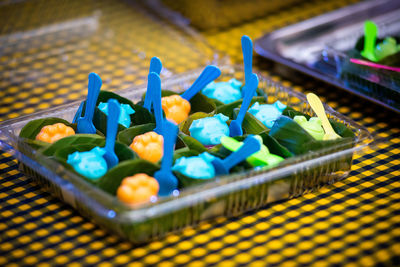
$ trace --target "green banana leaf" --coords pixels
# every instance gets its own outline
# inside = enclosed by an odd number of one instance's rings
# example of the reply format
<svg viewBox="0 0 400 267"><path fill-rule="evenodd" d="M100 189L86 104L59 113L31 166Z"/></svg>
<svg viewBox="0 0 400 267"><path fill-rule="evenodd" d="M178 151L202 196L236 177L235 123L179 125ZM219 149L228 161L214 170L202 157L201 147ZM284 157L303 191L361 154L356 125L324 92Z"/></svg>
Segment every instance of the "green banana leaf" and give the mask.
<svg viewBox="0 0 400 267"><path fill-rule="evenodd" d="M219 105L217 108L215 113L221 113L230 118L233 119L236 117L236 113L234 117L234 115L233 110L240 107L243 101L243 99L239 99L241 100L238 100L228 104ZM264 96L255 96L257 97L253 97L249 106L250 107L256 102L262 103L266 103L266 100Z"/></svg>
<svg viewBox="0 0 400 267"><path fill-rule="evenodd" d="M121 183L123 179L129 176L133 176L134 174L143 173L153 177L155 172L160 168L159 166L146 160L140 159L135 159L131 160L128 160L120 163L116 166L111 169L102 177L97 181L97 186L103 190L113 195L116 195L116 192Z"/></svg>
<svg viewBox="0 0 400 267"><path fill-rule="evenodd" d="M207 148L202 145L199 141L194 138L183 133L179 133L178 138L184 143L185 147L187 147L192 150L198 151L200 153L208 151Z"/></svg>
<svg viewBox="0 0 400 267"><path fill-rule="evenodd" d="M355 136L354 132L350 129L344 124L339 122L337 122L331 119L329 119L330 123L332 126L335 132L339 135L343 137L348 137L354 139L355 137Z"/></svg>
<svg viewBox="0 0 400 267"><path fill-rule="evenodd" d="M33 120L29 122L22 128L20 132L19 137L24 142L28 144L34 149L39 149L47 147L52 144L38 140L35 140L35 139L37 135L41 130L44 126L50 125L58 123L62 123L66 125L67 126L72 127L76 132L76 124L72 124L67 121L63 119L52 117L48 117L50 118L45 118Z"/></svg>
<svg viewBox="0 0 400 267"><path fill-rule="evenodd" d="M349 137L344 137L339 139L331 140L316 140L305 130L299 125L290 118L286 116L280 116L275 122L272 128L269 133L273 137L282 145L295 155L300 155L305 154L311 151L316 151L325 148L329 148L335 146L350 144L353 142L353 138Z"/></svg>
<svg viewBox="0 0 400 267"><path fill-rule="evenodd" d="M245 135L246 134L259 134L265 131L266 131L270 130L260 121L253 115L251 113L247 112L245 115L242 125L242 129ZM236 117L239 112L239 109L235 109L233 112L236 114L234 116Z"/></svg>
<svg viewBox="0 0 400 267"><path fill-rule="evenodd" d="M292 157L293 155L287 148L283 146L274 138L270 135L269 134L269 130L267 131L265 131L259 134L263 140L263 144L267 146L270 153L280 156L286 159L287 158Z"/></svg>
<svg viewBox="0 0 400 267"><path fill-rule="evenodd" d="M190 114L192 114L198 112L202 112L209 113L215 111L216 107L216 104L212 100L201 93L198 93L189 101L191 105L191 109ZM162 90L162 97L173 95L174 95L178 93L172 91L166 90Z"/></svg>
<svg viewBox="0 0 400 267"><path fill-rule="evenodd" d="M354 138L355 136L354 132L345 125L345 124L329 119L329 121L333 128L337 134L343 137L347 137ZM297 111L290 107L288 107L283 111L282 115L288 116L289 117L293 119L296 116L305 116L309 121L310 117L310 116L301 112Z"/></svg>
<svg viewBox="0 0 400 267"><path fill-rule="evenodd" d="M100 146L105 144L105 138L95 134L77 134L75 135L69 136L61 139L46 147L40 150L40 154L41 153L46 156L53 156L57 150L59 150L69 146L84 145L88 144L91 145Z"/></svg>
<svg viewBox="0 0 400 267"><path fill-rule="evenodd" d="M276 139L279 143L285 147L292 153L295 155L301 155L307 152L302 148L302 144L306 144L311 142L315 139L311 135L298 124L290 118L286 116L280 116L275 122L269 133L272 137Z"/></svg>
<svg viewBox="0 0 400 267"><path fill-rule="evenodd" d="M185 156L183 157L187 157L196 156L200 154L200 152L196 150L192 150L188 147L184 147L174 151L173 160L174 163L178 158Z"/></svg>
<svg viewBox="0 0 400 267"><path fill-rule="evenodd" d="M210 98L210 101L214 102L216 107L218 108L219 106L226 105L224 103L216 99L213 99L206 96L209 100Z"/></svg>
<svg viewBox="0 0 400 267"><path fill-rule="evenodd" d="M282 115L286 116L292 119L296 116L305 116L307 120L309 120L311 116L310 116L307 114L302 113L302 112L292 109L294 108L287 106L289 107L286 107L284 111L283 110Z"/></svg>
<svg viewBox="0 0 400 267"><path fill-rule="evenodd" d="M217 106L216 105L212 100L201 93L197 93L190 101L191 107L191 114L192 114L196 112L201 112L210 113L215 111Z"/></svg>
<svg viewBox="0 0 400 267"><path fill-rule="evenodd" d="M28 144L30 148L36 150L40 150L40 149L48 147L51 144L49 143L38 140L29 139L25 138L20 138L18 145L18 149L21 151L25 151L23 147L26 144Z"/></svg>

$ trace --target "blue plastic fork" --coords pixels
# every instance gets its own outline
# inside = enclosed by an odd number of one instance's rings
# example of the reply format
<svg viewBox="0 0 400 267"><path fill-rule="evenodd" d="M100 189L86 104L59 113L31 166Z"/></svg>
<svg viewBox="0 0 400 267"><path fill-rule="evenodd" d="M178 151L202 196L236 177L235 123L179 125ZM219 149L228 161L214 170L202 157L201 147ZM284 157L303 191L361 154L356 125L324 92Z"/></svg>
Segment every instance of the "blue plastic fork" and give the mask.
<svg viewBox="0 0 400 267"><path fill-rule="evenodd" d="M227 157L223 160L219 158L216 158L212 161L216 174L219 175L229 174L230 169L247 158L261 149L261 145L259 141L254 137L250 136L245 139L243 143L244 143L240 148L240 149L235 152L232 153Z"/></svg>
<svg viewBox="0 0 400 267"><path fill-rule="evenodd" d="M185 91L181 96L183 98L187 100L188 102L193 97L201 90L211 82L213 81L221 75L221 72L219 68L215 66L211 65L208 65L203 71L200 75L195 81L190 88Z"/></svg>
<svg viewBox="0 0 400 267"><path fill-rule="evenodd" d="M253 50L253 46L252 41L248 36L244 35L241 39L242 49L244 65L245 79L245 83L249 82L250 77L252 73L252 64Z"/></svg>
<svg viewBox="0 0 400 267"><path fill-rule="evenodd" d="M96 105L97 99L99 95L102 84L101 78L95 73L90 73L89 76L88 89L88 93L86 102L85 111L84 117L79 117L77 120L77 133L81 133L94 134L96 133L96 129L93 124L93 118L94 112Z"/></svg>
<svg viewBox="0 0 400 267"><path fill-rule="evenodd" d="M77 123L77 121L81 116L84 104L84 101L82 101L79 106L77 111L76 112L72 121L72 123Z"/></svg>
<svg viewBox="0 0 400 267"><path fill-rule="evenodd" d="M115 142L117 133L118 125L118 121L120 113L120 106L119 102L115 99L109 99L107 103L108 103L107 129L106 139L106 143L104 148L105 152L103 156L107 163L109 169L113 167L118 164L119 160L115 152Z"/></svg>
<svg viewBox="0 0 400 267"><path fill-rule="evenodd" d="M251 74L245 85L243 89L244 97L242 104L237 117L236 119L231 121L229 128L229 133L231 137L239 136L243 135L242 124L246 113L249 106L258 86L259 81L257 75L253 73L254 74Z"/></svg>
<svg viewBox="0 0 400 267"><path fill-rule="evenodd" d="M160 59L156 57L153 57L150 62L149 75L153 72L159 75L160 75L161 70L162 68L162 64ZM150 85L149 77L148 76L148 81L147 90L144 102L143 107L150 111L151 111L151 106L153 101L151 92L152 88Z"/></svg>
<svg viewBox="0 0 400 267"><path fill-rule="evenodd" d="M173 174L171 169L173 161L173 152L178 132L178 127L173 123L167 120L163 120L163 130L162 134L164 139L164 147L163 156L161 164L161 169L154 174L154 178L158 181L159 185L159 196L167 196L171 194L177 188L178 184L178 180Z"/></svg>
<svg viewBox="0 0 400 267"><path fill-rule="evenodd" d="M151 89L150 91L153 105L154 114L156 122L156 127L154 131L159 134L162 134L163 120L163 115L161 101L161 80L158 74L157 74L153 72L149 74L148 82Z"/></svg>

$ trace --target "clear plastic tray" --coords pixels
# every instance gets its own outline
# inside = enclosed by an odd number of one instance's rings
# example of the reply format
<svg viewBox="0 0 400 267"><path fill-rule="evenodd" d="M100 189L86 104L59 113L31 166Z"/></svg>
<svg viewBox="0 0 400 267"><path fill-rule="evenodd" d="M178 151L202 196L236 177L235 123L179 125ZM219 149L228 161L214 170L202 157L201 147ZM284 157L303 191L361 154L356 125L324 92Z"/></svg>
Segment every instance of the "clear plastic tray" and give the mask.
<svg viewBox="0 0 400 267"><path fill-rule="evenodd" d="M357 41L363 34L364 20L372 20L379 26L379 37L400 35L400 1L394 0L372 0L363 2L334 11L278 30L264 36L256 41L255 49L260 55L344 89L396 111L400 112L400 89L399 74L395 72L378 70L370 67L360 66L350 63L346 51L353 49Z"/></svg>
<svg viewBox="0 0 400 267"><path fill-rule="evenodd" d="M355 134L356 138L354 142L343 144L292 158L285 161L279 167L266 171L254 171L219 177L214 181L182 190L178 195L160 198L156 203L151 203L135 208L128 207L117 200L117 198L102 191L66 169L59 163L43 156L19 139L18 135L22 127L31 120L44 117L58 117L71 121L80 102L69 104L5 122L0 125L0 148L16 157L20 163L20 169L49 191L79 211L82 215L92 219L100 225L135 243L140 243L161 237L170 232L178 231L187 226L193 226L202 221L218 216L230 216L239 215L247 211L256 209L278 200L294 197L344 178L350 172L353 155L373 142L371 134L363 127L325 105L329 118L346 124ZM279 100L299 111L314 115L304 95L258 74L260 81L259 87L263 89L268 97L268 102ZM187 88L202 71L196 70L163 80L162 88L174 90L178 92ZM222 66L222 80L233 78L243 79L243 69L236 67ZM116 92L134 101L138 101L145 91L145 87L134 87Z"/></svg>

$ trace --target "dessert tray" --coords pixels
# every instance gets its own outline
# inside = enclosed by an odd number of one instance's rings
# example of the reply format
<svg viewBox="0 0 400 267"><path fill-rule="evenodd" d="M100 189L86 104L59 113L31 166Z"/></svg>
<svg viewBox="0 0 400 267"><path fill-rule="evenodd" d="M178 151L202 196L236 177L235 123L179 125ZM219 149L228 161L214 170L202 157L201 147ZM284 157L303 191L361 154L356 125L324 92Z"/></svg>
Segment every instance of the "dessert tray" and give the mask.
<svg viewBox="0 0 400 267"><path fill-rule="evenodd" d="M236 171L229 175L220 175L207 182L191 185L175 191L168 195L159 197L153 201L134 206L126 205L111 194L89 182L70 168L51 157L45 155L31 143L19 137L21 130L28 122L42 118L55 117L72 122L81 103L76 102L8 121L0 124L0 146L2 150L13 155L19 160L22 171L62 200L75 208L84 216L92 219L100 225L135 243L140 243L161 237L168 233L180 230L188 226L193 226L201 221L220 216L233 216L262 207L272 202L297 196L344 178L350 171L354 154L359 152L373 141L371 134L363 127L325 105L326 113L331 122L347 126L341 130L349 131L352 137L325 147L316 148L304 154L291 157L270 168L255 168ZM279 101L297 111L311 116L315 116L304 95L271 80L258 73L258 92L267 97L269 103ZM162 80L162 88L177 92L181 92L188 88L203 70L195 70ZM235 66L220 66L221 74L219 80L226 81L233 78L243 81L243 69ZM136 103L141 100L146 91L145 87L138 86L114 92Z"/></svg>
<svg viewBox="0 0 400 267"><path fill-rule="evenodd" d="M393 0L371 0L352 5L275 31L264 36L256 41L255 48L256 52L262 56L301 72L305 73L377 103L395 111L400 111L400 91L399 72L385 70L357 65L350 62L352 56L349 52L355 47L357 42L364 33L364 22L368 20L375 22L379 28L378 38L393 36L397 38L400 34L400 2Z"/></svg>

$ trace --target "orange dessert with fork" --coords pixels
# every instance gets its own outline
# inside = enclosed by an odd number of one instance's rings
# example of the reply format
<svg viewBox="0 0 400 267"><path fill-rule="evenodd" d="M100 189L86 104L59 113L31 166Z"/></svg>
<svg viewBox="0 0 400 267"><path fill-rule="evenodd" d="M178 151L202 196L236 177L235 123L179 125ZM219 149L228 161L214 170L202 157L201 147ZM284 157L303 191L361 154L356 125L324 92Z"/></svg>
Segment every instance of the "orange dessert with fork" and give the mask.
<svg viewBox="0 0 400 267"><path fill-rule="evenodd" d="M170 95L172 96L167 96L162 98L162 109L164 110L167 119L172 121L178 124L188 118L191 107L190 102L178 95Z"/></svg>

